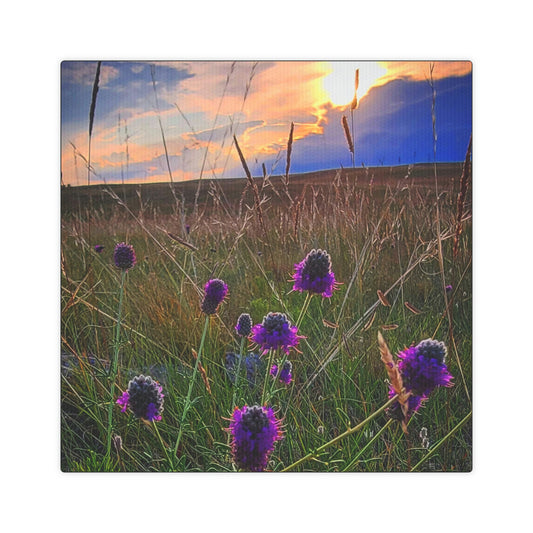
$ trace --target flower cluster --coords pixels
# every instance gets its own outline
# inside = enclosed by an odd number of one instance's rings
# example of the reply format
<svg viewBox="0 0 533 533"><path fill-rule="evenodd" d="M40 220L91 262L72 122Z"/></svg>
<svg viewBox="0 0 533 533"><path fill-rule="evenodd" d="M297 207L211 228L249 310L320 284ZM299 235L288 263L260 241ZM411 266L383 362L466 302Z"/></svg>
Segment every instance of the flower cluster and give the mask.
<svg viewBox="0 0 533 533"><path fill-rule="evenodd" d="M237 325L235 327L237 334L242 337L247 337L250 335L252 327L252 320L250 315L246 313L242 313L239 317L237 321Z"/></svg>
<svg viewBox="0 0 533 533"><path fill-rule="evenodd" d="M298 335L298 328L289 322L285 314L277 312L270 312L263 320L261 324L255 325L252 329L252 340L263 350L263 354L271 350L281 349L288 354L290 348L298 345L299 339L304 337Z"/></svg>
<svg viewBox="0 0 533 533"><path fill-rule="evenodd" d="M127 244L122 242L116 245L114 251L113 258L115 266L120 269L126 271L133 267L136 263L136 255L133 246Z"/></svg>
<svg viewBox="0 0 533 533"><path fill-rule="evenodd" d="M275 442L282 439L281 423L276 417L272 408L268 407L255 406L249 407L245 405L242 409L235 407L230 423L229 429L232 439L232 454L236 466L242 470L253 472L261 472L265 470L274 447Z"/></svg>
<svg viewBox="0 0 533 533"><path fill-rule="evenodd" d="M332 296L332 292L336 287L335 275L331 270L331 262L329 254L325 251L320 249L316 250L312 249L300 263L294 265L295 269L293 277L294 283L293 290L302 292L307 291L313 294L318 294L328 298Z"/></svg>
<svg viewBox="0 0 533 533"><path fill-rule="evenodd" d="M406 392L412 393L408 399L408 405L407 420L419 409L423 403L438 386L451 387L453 377L449 372L445 363L447 351L444 343L431 339L427 339L414 346L410 347L398 354L398 366ZM389 415L393 418L403 420L403 416L399 403L395 402L389 410ZM393 397L397 392L390 386L389 391L389 398Z"/></svg>
<svg viewBox="0 0 533 533"><path fill-rule="evenodd" d="M216 314L219 305L222 303L228 292L228 287L226 283L219 279L211 279L206 284L204 288L204 297L201 306L201 311L208 315Z"/></svg>
<svg viewBox="0 0 533 533"><path fill-rule="evenodd" d="M121 411L126 412L128 406L135 416L150 421L160 421L163 409L164 395L160 384L149 376L140 375L133 378L128 384L128 388L116 402L122 407Z"/></svg>
<svg viewBox="0 0 533 533"><path fill-rule="evenodd" d="M293 378L292 373L292 363L289 361L285 361L283 367L280 372L277 364L273 364L269 373L275 378L278 377L279 381L287 385L291 383Z"/></svg>
<svg viewBox="0 0 533 533"><path fill-rule="evenodd" d="M252 353L245 356L243 361L241 355L231 352L226 354L225 366L227 375L231 383L235 383L238 369L241 368L245 368L247 381L250 387L254 387L261 379L261 375L263 374L264 364L259 355Z"/></svg>

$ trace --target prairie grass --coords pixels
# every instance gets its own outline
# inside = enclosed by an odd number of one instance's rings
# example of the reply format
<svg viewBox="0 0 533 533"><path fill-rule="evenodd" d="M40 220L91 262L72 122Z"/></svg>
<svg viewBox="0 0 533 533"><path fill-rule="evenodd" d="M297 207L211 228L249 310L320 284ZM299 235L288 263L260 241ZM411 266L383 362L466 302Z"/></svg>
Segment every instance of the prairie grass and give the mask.
<svg viewBox="0 0 533 533"><path fill-rule="evenodd" d="M284 312L294 324L301 315L299 352L291 351L294 380L289 386L273 385L271 404L283 419L285 438L276 445L268 469L279 472L302 460L293 471L355 472L434 471L469 471L472 467L471 413L472 357L472 285L470 197L461 198L461 217L457 220L458 199L451 186L461 175L461 164L439 168L438 184L432 167L397 167L389 169L342 169L331 175L267 177L238 180L204 180L200 183L173 184L183 200L177 203L167 188L126 186L126 200L119 198L114 187L92 188L92 212L77 209L82 188L64 189L62 201L61 262L62 269L61 460L63 471L234 471L226 430L233 405L259 403L262 390L244 385L235 390L225 372L225 354L241 350L234 328L240 313L249 313L256 324L270 311ZM380 410L387 401L387 377L377 342L380 330L392 353L432 336L448 344L448 368L455 378L453 388L436 390L421 411L409 421L407 435ZM130 378L143 372L160 381L165 395L163 419L156 423L143 422L113 406L113 438L120 435L121 443L108 455L109 368L113 359L122 274L113 266L112 253L115 243L124 241L135 246L138 264L126 274L121 310L116 391L125 391ZM328 250L339 287L330 299L291 292L293 267L314 247ZM205 282L217 276L229 285L229 296L207 323L199 308ZM201 338L203 342L198 379L191 383ZM426 428L429 450L418 436L422 427ZM357 431L330 443L371 416ZM462 229L454 256L454 239L459 221ZM106 246L101 254L94 253L94 244ZM447 295L443 280L454 288ZM189 397L187 418L182 416Z"/></svg>

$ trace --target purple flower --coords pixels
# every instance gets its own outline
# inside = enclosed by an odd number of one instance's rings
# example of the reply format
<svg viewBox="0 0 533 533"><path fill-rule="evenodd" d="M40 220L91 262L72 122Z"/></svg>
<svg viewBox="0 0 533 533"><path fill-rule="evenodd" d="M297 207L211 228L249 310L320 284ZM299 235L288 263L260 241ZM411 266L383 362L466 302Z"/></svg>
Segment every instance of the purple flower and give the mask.
<svg viewBox="0 0 533 533"><path fill-rule="evenodd" d="M279 368L277 364L273 364L271 368L270 373L274 378L278 377L279 381L288 385L292 382L292 363L289 361L285 361L282 370L278 373Z"/></svg>
<svg viewBox="0 0 533 533"><path fill-rule="evenodd" d="M94 246L94 249L96 253L100 253L104 250L104 246L99 244Z"/></svg>
<svg viewBox="0 0 533 533"><path fill-rule="evenodd" d="M264 318L262 323L255 325L252 329L252 340L263 349L263 354L270 350L283 349L287 355L290 348L298 345L299 339L304 337L297 335L298 329L296 326L292 326L285 314L277 312L270 312Z"/></svg>
<svg viewBox="0 0 533 533"><path fill-rule="evenodd" d="M250 335L252 327L252 320L250 315L246 313L242 313L239 317L237 321L237 326L236 324L235 329L238 335L242 337L247 337Z"/></svg>
<svg viewBox="0 0 533 533"><path fill-rule="evenodd" d="M235 407L230 423L229 430L232 437L232 454L236 466L242 470L254 472L260 472L265 470L274 447L275 442L282 439L281 422L276 418L272 408L257 406L249 407L244 405L242 409Z"/></svg>
<svg viewBox="0 0 533 533"><path fill-rule="evenodd" d="M128 391L124 391L126 392L123 392L122 396L118 398L116 403L120 405L121 407L121 412L126 412L128 405L129 399L129 395Z"/></svg>
<svg viewBox="0 0 533 533"><path fill-rule="evenodd" d="M447 285L445 288L445 289L447 293L451 293L453 290L453 286L451 285Z"/></svg>
<svg viewBox="0 0 533 533"><path fill-rule="evenodd" d="M451 387L453 377L449 372L445 363L447 352L446 346L441 342L431 339L427 339L414 346L410 347L398 354L398 366L406 392L411 392L408 402L408 408L407 418L417 411L423 403L436 388L440 386ZM397 401L389 410L389 414L396 419L398 415L403 418L399 405ZM390 386L389 391L389 398L394 396L395 392Z"/></svg>
<svg viewBox="0 0 533 533"><path fill-rule="evenodd" d="M302 292L307 291L314 294L320 294L324 297L328 298L332 296L332 292L336 287L335 275L331 270L331 262L330 257L326 251L312 249L300 263L294 265L295 269L293 277L294 283L293 290Z"/></svg>
<svg viewBox="0 0 533 533"><path fill-rule="evenodd" d="M133 267L136 263L136 255L133 246L127 244L123 242L116 245L114 251L113 258L115 266L120 269L124 270L128 270Z"/></svg>
<svg viewBox="0 0 533 533"><path fill-rule="evenodd" d="M210 315L215 314L219 306L224 299L228 292L228 287L225 282L219 279L211 279L206 284L204 288L204 297L201 305L201 309L205 314Z"/></svg>
<svg viewBox="0 0 533 533"><path fill-rule="evenodd" d="M150 421L160 421L163 409L164 395L160 384L149 376L140 375L133 378L128 384L128 388L116 402L121 406L121 411L126 412L128 406L135 416Z"/></svg>

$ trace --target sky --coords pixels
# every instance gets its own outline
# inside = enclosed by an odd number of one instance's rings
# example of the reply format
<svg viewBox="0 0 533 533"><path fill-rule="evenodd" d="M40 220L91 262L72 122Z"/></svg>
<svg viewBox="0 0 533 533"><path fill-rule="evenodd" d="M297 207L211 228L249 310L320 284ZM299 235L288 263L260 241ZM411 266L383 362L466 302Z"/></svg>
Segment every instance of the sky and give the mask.
<svg viewBox="0 0 533 533"><path fill-rule="evenodd" d="M89 153L89 116L97 66L97 61L64 61L61 65L61 178L63 184L80 185L101 183L140 183L189 180L203 177L230 178L245 176L233 140L235 135L253 176L263 176L263 164L269 175L284 174L291 122L294 126L290 173L356 166L375 166L433 162L434 143L432 120L433 93L435 97L436 161L463 161L472 129L472 64L466 61L440 61L433 63L418 61L187 61L103 61L101 65ZM349 150L342 124L343 115L347 120L355 148L355 163ZM357 93L357 107L352 110L351 103ZM87 167L89 156L92 170L89 177ZM356 71L358 75L358 86L355 92Z"/></svg>

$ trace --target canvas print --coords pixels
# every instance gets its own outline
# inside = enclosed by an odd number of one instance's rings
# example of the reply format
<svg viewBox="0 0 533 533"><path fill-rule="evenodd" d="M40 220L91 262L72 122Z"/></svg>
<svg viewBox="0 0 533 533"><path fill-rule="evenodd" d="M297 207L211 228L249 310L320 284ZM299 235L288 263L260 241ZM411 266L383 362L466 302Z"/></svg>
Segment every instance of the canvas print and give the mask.
<svg viewBox="0 0 533 533"><path fill-rule="evenodd" d="M472 466L472 62L464 61L93 61L61 62L61 338L60 363L61 471L66 472L241 472L266 473L471 472Z"/></svg>

